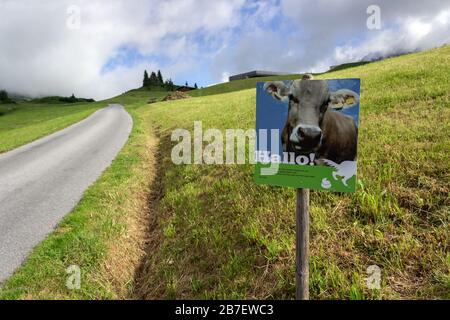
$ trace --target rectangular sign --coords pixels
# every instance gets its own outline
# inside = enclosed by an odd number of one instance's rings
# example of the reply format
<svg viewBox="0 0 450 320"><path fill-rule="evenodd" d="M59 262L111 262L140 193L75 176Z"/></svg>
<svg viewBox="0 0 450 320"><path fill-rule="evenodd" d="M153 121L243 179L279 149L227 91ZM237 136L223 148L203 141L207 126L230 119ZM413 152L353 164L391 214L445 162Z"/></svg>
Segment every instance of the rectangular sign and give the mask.
<svg viewBox="0 0 450 320"><path fill-rule="evenodd" d="M311 80L310 76L305 76L300 80L257 82L256 113L256 161L254 178L257 183L298 188L303 188L341 192L355 192L357 165L357 145L359 121L360 93L360 79Z"/></svg>

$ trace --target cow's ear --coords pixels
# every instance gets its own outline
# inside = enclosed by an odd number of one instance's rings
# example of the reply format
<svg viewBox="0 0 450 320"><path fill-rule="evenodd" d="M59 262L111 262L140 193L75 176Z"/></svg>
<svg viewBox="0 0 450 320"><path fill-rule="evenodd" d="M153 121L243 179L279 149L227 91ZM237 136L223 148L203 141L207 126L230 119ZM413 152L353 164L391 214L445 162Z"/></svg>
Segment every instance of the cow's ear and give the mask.
<svg viewBox="0 0 450 320"><path fill-rule="evenodd" d="M272 81L270 82L266 82L264 85L264 90L268 93L272 95L275 99L282 101L288 101L289 99L290 88L283 82L281 81Z"/></svg>
<svg viewBox="0 0 450 320"><path fill-rule="evenodd" d="M330 93L329 103L328 106L334 109L339 110L349 108L354 106L358 104L359 102L359 95L355 92L351 90L347 89L341 89Z"/></svg>

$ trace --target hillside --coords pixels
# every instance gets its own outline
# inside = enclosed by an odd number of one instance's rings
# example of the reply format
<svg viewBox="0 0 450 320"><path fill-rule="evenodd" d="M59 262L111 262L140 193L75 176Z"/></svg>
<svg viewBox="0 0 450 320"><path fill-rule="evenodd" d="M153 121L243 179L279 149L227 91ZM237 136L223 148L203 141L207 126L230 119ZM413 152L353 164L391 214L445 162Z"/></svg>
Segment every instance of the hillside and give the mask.
<svg viewBox="0 0 450 320"><path fill-rule="evenodd" d="M371 63L370 61L361 61L359 62L354 62L346 63L338 65L332 67L328 72L334 72L342 70L359 66Z"/></svg>
<svg viewBox="0 0 450 320"><path fill-rule="evenodd" d="M222 83L188 92L190 96L194 97L198 97L211 95L216 94L231 92L248 89L251 88L255 88L256 82L263 81L275 80L288 79L298 79L300 75L288 75L290 76L266 77L261 77L245 79Z"/></svg>
<svg viewBox="0 0 450 320"><path fill-rule="evenodd" d="M59 130L83 119L102 106L104 104L94 103L78 103L61 106L61 104L49 103L20 102L15 104L0 106L0 153L10 150L37 139Z"/></svg>
<svg viewBox="0 0 450 320"><path fill-rule="evenodd" d="M154 87L150 89L142 87L141 88L133 89L128 91L124 94L107 100L105 101L110 101L114 100L118 98L125 99L138 99L145 100L156 99L160 100L169 94L170 92L161 87L157 86L159 87Z"/></svg>
<svg viewBox="0 0 450 320"><path fill-rule="evenodd" d="M62 129L83 119L98 109L107 106L107 104L116 102L116 98L95 102L88 101L68 103L60 100L61 97L46 97L27 101L23 101L12 104L0 104L0 153L7 151ZM141 102L153 99L159 101L169 93L167 91L141 89L130 90L124 97L121 102L127 104L137 101Z"/></svg>
<svg viewBox="0 0 450 320"><path fill-rule="evenodd" d="M450 118L450 46L439 49L403 56L323 75L317 78L361 77L362 83L361 122L359 148L359 183L356 195L333 194L314 191L311 196L311 294L313 299L418 298L450 298L450 266L448 217L449 213L449 163L448 158L450 126L441 120ZM138 296L149 298L294 298L294 215L295 201L294 190L254 185L252 166L176 166L170 162L170 133L173 128L186 128L192 130L194 120L203 120L203 128L255 128L255 90L251 89L227 94L219 94L181 101L161 103L141 110L155 125L159 138L161 198L156 206L152 232L155 238L151 244L145 271L139 278ZM379 265L383 274L381 291L370 291L365 284L366 268L373 264ZM237 89L232 82L209 90L231 91Z"/></svg>
<svg viewBox="0 0 450 320"><path fill-rule="evenodd" d="M202 165L176 166L171 161L171 131L177 127L192 130L194 121L203 120L203 129L255 128L255 98L254 81L265 80L258 78L223 84L197 91L205 96L190 99L149 104L147 91L135 90L106 101L123 103L131 114L135 124L129 142L101 179L90 188L74 211L66 217L53 234L36 249L24 265L5 285L0 297L13 298L132 298L241 299L245 298L294 299L295 190L255 185L252 165ZM311 299L450 299L449 200L450 170L448 155L450 147L450 124L442 119L450 118L450 46L403 56L317 76L321 78L361 77L362 81L358 177L359 181L356 195L311 192ZM72 264L81 265L83 272L83 290L71 291L65 288L66 266ZM381 290L368 290L365 279L367 266L378 264L382 273Z"/></svg>
<svg viewBox="0 0 450 320"><path fill-rule="evenodd" d="M193 97L198 97L224 93L231 92L253 88L255 88L257 82L263 82L272 80L291 80L298 79L302 76L298 74L293 74L285 76L265 77L261 77L251 78L226 82L214 85L204 88L189 92L189 95ZM372 62L355 62L353 63L347 63L335 66L332 70L322 73L314 73L315 76L327 74L327 73L346 69L370 63Z"/></svg>
<svg viewBox="0 0 450 320"><path fill-rule="evenodd" d="M90 103L95 102L95 100L90 98L78 98L72 95L71 97L55 96L49 96L33 99L29 102L35 103L46 104L52 104L73 103Z"/></svg>

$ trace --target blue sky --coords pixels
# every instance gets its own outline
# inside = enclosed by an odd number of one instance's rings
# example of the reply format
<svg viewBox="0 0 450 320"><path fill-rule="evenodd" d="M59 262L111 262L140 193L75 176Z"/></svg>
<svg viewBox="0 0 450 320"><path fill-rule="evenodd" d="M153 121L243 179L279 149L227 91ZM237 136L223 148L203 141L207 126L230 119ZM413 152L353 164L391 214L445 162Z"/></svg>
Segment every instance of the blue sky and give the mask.
<svg viewBox="0 0 450 320"><path fill-rule="evenodd" d="M247 1L236 13L244 23L231 26L226 32L226 35L221 34L215 35L208 32L208 30L201 29L188 35L181 35L187 42L195 45L196 49L193 53L198 64L198 67L193 74L191 70L184 72L179 72L173 75L167 73L167 77L171 77L176 83L184 83L187 81L191 84L197 83L200 87L223 81L223 74L220 78L215 74L211 72L212 66L215 62L215 54L223 48L224 44L223 39L226 38L226 47L231 48L236 46L241 38L253 33L256 29L260 32L266 32L272 34L282 34L285 36L291 36L295 31L298 35L299 30L295 28L295 24L290 17L283 15L280 9L281 2L277 0L275 1L267 1L264 6L258 1ZM143 54L138 46L131 44L126 44L120 47L110 56L102 67L102 73L112 72L117 68L124 66L129 68L147 63L156 65L164 72L178 57L170 57L170 52L166 52L164 49L181 38L175 34L169 34L160 41L160 50L154 53L148 54ZM269 6L275 10L266 18L261 18L261 8ZM289 44L280 42L277 47L280 52L289 50ZM267 69L263 63L256 64L259 69ZM242 68L235 72L244 72L248 69ZM178 53L182 56L190 53L187 52L183 53ZM287 69L283 71L291 71Z"/></svg>
<svg viewBox="0 0 450 320"><path fill-rule="evenodd" d="M226 81L229 75L256 69L290 72L326 71L331 65L360 60L369 56L380 56L435 47L450 42L450 0L411 1L407 0L376 0L380 14L380 29L367 28L368 6L374 3L370 0L268 0L264 1L246 0L107 0L66 0L54 1L0 0L0 87L10 91L33 95L69 95L73 92L78 96L101 99L113 96L141 85L144 70L161 70L165 78L171 78L177 83L197 83L200 87Z"/></svg>

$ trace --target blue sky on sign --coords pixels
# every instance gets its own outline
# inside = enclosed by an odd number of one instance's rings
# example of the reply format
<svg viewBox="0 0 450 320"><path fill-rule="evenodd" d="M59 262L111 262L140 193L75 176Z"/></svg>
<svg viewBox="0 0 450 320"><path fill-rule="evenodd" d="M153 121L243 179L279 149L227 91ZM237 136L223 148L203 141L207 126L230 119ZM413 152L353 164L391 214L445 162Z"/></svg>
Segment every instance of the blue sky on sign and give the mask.
<svg viewBox="0 0 450 320"><path fill-rule="evenodd" d="M332 65L393 54L431 48L450 42L450 0L411 1L407 0L377 0L381 22L379 30L367 28L368 7L373 4L373 0L314 0L214 0L107 0L66 0L52 1L2 0L0 4L0 85L5 89L30 95L76 95L98 99L110 97L141 85L144 70L153 71L161 70L165 78L170 78L178 84L187 82L205 86L225 81L233 74L259 69L271 71L296 72L326 71ZM74 28L72 21L80 22Z"/></svg>

